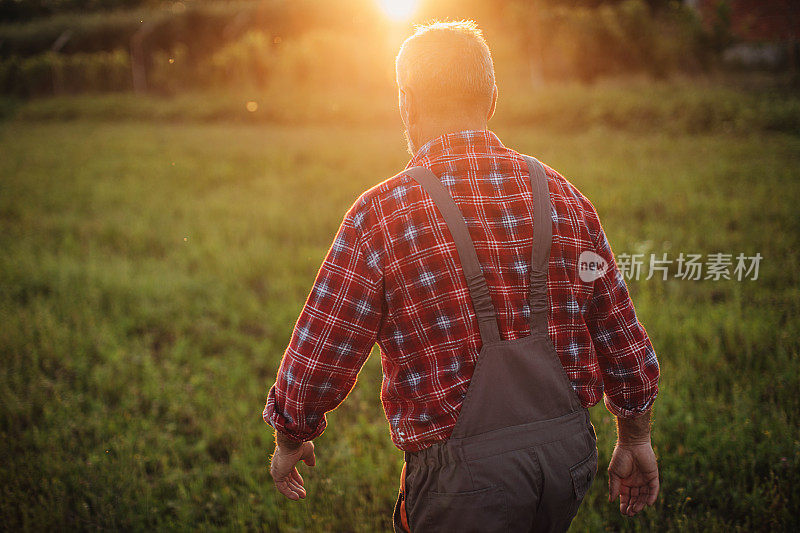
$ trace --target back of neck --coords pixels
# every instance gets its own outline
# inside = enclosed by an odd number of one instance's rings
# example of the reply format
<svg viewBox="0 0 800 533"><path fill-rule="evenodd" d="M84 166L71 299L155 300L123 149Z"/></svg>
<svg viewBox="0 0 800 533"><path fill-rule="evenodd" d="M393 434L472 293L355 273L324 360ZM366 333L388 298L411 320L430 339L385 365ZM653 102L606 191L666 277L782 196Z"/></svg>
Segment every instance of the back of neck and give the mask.
<svg viewBox="0 0 800 533"><path fill-rule="evenodd" d="M486 119L462 120L449 121L439 120L433 120L420 124L417 134L414 137L414 142L418 150L428 142L432 140L450 133L471 130L477 131L486 130L488 126Z"/></svg>

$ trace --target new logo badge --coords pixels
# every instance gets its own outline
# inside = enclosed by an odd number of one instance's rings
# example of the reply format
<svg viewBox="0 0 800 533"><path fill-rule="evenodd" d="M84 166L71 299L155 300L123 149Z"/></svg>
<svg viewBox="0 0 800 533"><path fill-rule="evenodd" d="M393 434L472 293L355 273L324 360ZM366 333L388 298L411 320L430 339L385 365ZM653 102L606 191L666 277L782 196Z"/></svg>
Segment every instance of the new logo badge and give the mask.
<svg viewBox="0 0 800 533"><path fill-rule="evenodd" d="M585 251L580 254L578 264L579 272L579 276L581 280L588 283L592 282L602 277L608 269L608 265L607 261L597 254L591 251Z"/></svg>

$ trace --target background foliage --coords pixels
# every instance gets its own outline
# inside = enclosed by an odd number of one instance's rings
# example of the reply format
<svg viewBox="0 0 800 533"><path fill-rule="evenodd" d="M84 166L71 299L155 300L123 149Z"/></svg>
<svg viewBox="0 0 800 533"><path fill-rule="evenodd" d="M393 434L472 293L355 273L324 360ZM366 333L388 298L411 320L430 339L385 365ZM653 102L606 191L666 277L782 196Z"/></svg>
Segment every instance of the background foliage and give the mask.
<svg viewBox="0 0 800 533"><path fill-rule="evenodd" d="M184 1L149 3L121 0L114 9L77 12L77 7L88 0L74 0L57 5L52 2L14 2L51 15L0 24L0 70L7 72L0 86L0 92L25 96L62 92L128 90L131 83L106 83L102 71L109 53L126 54L139 39L150 90L171 92L224 85L264 87L287 74L296 82L312 86L323 78L326 84L363 88L377 84L392 85L390 65L404 30L385 21L372 0L299 0L285 3L278 0ZM630 0L599 2L574 2L499 0L493 2L441 0L423 3L416 20L467 17L477 19L492 44L497 64L518 64L503 76L524 81L577 79L588 83L600 77L625 73L643 73L659 79L674 73L699 73L713 68L723 47L731 42L730 21L722 17L712 26L702 24L698 13L677 2ZM51 62L65 63L72 54L81 54L80 70L74 73L87 82L73 88L25 76L36 65Z"/></svg>

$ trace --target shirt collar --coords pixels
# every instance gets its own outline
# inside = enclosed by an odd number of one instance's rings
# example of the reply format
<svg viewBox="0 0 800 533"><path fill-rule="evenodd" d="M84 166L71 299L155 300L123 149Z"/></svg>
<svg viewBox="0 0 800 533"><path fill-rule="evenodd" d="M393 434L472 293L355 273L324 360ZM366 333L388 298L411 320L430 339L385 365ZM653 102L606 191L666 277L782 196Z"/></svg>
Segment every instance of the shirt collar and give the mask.
<svg viewBox="0 0 800 533"><path fill-rule="evenodd" d="M489 130L463 130L465 131L452 132L432 139L423 145L410 160L406 168L417 166L424 166L434 160L444 156L490 153L506 149L495 133Z"/></svg>

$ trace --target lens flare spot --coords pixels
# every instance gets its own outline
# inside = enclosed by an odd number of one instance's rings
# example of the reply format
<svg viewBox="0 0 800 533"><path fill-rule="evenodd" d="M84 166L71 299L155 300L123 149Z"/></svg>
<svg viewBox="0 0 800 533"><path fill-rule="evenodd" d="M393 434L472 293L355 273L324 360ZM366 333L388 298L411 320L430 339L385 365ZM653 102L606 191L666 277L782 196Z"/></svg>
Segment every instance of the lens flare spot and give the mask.
<svg viewBox="0 0 800 533"><path fill-rule="evenodd" d="M378 0L379 5L387 17L397 21L406 20L410 18L416 10L418 2L418 0Z"/></svg>

